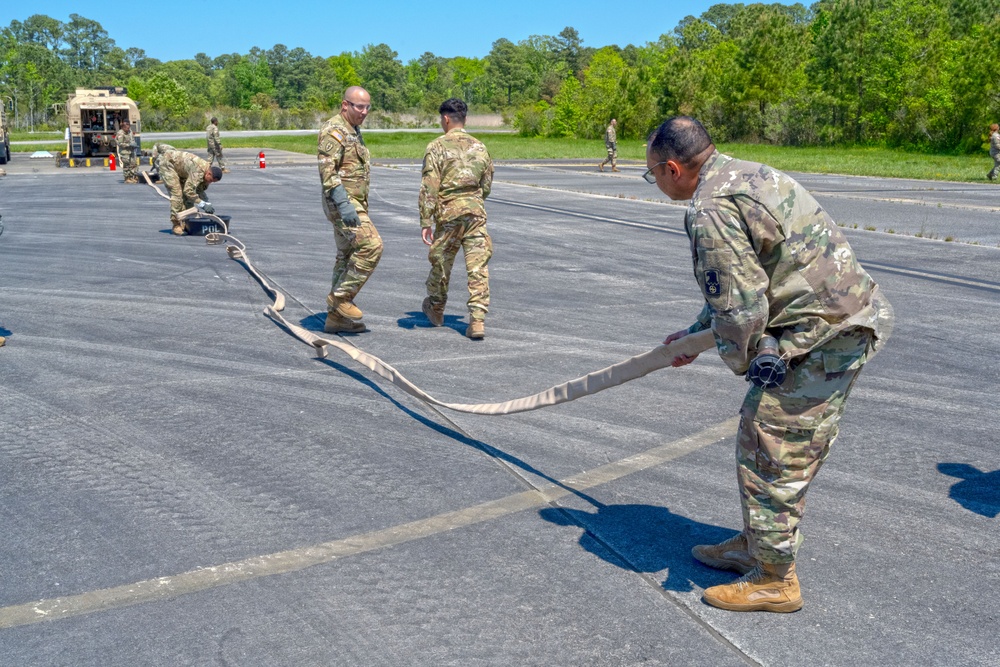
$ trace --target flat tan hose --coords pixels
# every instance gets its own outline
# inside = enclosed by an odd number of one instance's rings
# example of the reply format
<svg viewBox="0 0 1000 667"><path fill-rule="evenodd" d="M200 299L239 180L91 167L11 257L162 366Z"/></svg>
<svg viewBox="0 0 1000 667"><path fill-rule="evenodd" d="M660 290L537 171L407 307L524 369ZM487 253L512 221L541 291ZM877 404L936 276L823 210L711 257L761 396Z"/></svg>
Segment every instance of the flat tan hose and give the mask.
<svg viewBox="0 0 1000 667"><path fill-rule="evenodd" d="M168 200L170 199L169 195L164 193L159 187L155 185L149 176L147 171L141 171L142 176L146 183L160 196Z"/></svg>
<svg viewBox="0 0 1000 667"><path fill-rule="evenodd" d="M274 302L263 311L300 340L312 346L320 358L326 358L329 347L337 348L359 363L386 379L407 393L428 403L461 412L485 415L501 415L529 411L574 400L644 376L651 372L669 366L674 358L680 355L693 356L715 347L714 336L710 330L688 335L667 345L660 345L649 351L603 369L550 388L533 395L497 403L465 404L443 402L424 392L384 361L340 340L324 338L289 321L280 314L285 304L284 296L269 284L249 260L244 243L229 234L211 233L205 236L208 243L217 244L225 240L233 244L227 246L227 252L232 259L240 261L270 295ZM202 213L206 216L218 220L217 216Z"/></svg>

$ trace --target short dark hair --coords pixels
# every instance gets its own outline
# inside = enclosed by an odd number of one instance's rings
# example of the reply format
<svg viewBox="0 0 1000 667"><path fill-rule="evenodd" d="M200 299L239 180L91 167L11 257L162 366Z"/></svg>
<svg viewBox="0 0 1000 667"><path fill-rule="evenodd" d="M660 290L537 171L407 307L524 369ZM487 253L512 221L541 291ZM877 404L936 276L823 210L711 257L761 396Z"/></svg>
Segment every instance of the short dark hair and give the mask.
<svg viewBox="0 0 1000 667"><path fill-rule="evenodd" d="M212 166L210 169L210 173L211 173L214 181L221 181L223 173L220 167L216 166Z"/></svg>
<svg viewBox="0 0 1000 667"><path fill-rule="evenodd" d="M468 111L468 106L464 101L458 98L450 98L442 103L439 108L439 114L447 116L454 120L464 124Z"/></svg>
<svg viewBox="0 0 1000 667"><path fill-rule="evenodd" d="M690 165L696 157L714 144L707 131L699 121L693 118L685 116L676 116L668 119L649 135L648 144L650 152L661 161L675 160L686 166Z"/></svg>
<svg viewBox="0 0 1000 667"><path fill-rule="evenodd" d="M218 121L217 117L212 116L210 120L211 123L216 124Z"/></svg>

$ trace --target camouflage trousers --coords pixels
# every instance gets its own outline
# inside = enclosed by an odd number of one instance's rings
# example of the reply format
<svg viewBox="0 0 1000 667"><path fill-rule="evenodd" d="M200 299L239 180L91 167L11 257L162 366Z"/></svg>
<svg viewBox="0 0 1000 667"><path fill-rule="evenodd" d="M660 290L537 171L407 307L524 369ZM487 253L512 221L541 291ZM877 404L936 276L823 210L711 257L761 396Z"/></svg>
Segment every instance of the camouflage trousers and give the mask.
<svg viewBox="0 0 1000 667"><path fill-rule="evenodd" d="M170 197L170 221L175 228L182 223L177 215L182 211L194 206L195 202L185 196L183 191L185 183L177 173L169 161L164 160L161 165L159 171L160 178L166 187ZM205 193L199 191L203 198Z"/></svg>
<svg viewBox="0 0 1000 667"><path fill-rule="evenodd" d="M993 157L994 165L993 169L989 172L988 177L991 181L999 177L1000 177L1000 155L998 155Z"/></svg>
<svg viewBox="0 0 1000 667"><path fill-rule="evenodd" d="M838 433L839 424L849 393L863 365L871 355L867 351L871 335L868 330L857 328L843 333L801 359L780 387L765 390L752 386L746 396L740 412L736 457L745 531L752 554L761 562L776 563L793 562L803 539L798 525L803 515L806 491L827 458Z"/></svg>
<svg viewBox="0 0 1000 667"><path fill-rule="evenodd" d="M226 168L226 163L223 154L222 146L214 147L209 145L208 150L209 160L208 160L210 167L216 160L219 166L221 170Z"/></svg>
<svg viewBox="0 0 1000 667"><path fill-rule="evenodd" d="M467 302L471 320L484 320L488 309L490 300L488 263L493 253L492 241L486 229L486 217L479 215L467 215L435 225L434 240L428 252L431 269L426 282L427 291L431 304L443 308L447 300L451 271L459 249L463 249L468 277L469 298Z"/></svg>
<svg viewBox="0 0 1000 667"><path fill-rule="evenodd" d="M129 150L124 153L119 153L119 161L123 174L126 183L133 183L137 182L137 164L138 162L135 156Z"/></svg>
<svg viewBox="0 0 1000 667"><path fill-rule="evenodd" d="M358 227L350 227L344 223L335 207L331 206L327 197L322 197L323 209L328 220L333 224L337 249L337 255L333 271L331 290L328 296L353 300L369 278L379 263L383 250L382 239L364 208L354 203L361 222Z"/></svg>
<svg viewBox="0 0 1000 667"><path fill-rule="evenodd" d="M606 164L610 162L612 169L616 168L617 156L617 148L616 144L607 145L607 157L601 164L602 168Z"/></svg>

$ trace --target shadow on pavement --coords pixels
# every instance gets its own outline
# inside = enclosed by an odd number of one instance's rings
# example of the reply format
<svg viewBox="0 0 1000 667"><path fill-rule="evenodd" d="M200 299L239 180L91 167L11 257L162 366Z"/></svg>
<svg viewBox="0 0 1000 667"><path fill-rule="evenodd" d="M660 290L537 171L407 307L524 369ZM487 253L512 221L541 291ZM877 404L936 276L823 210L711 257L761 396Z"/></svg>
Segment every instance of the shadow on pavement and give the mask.
<svg viewBox="0 0 1000 667"><path fill-rule="evenodd" d="M693 585L704 588L733 580L736 574L710 569L693 560L689 551L695 544L716 544L734 535L733 530L694 521L672 512L666 507L646 505L607 505L581 491L572 488L514 456L418 413L393 398L377 384L360 373L330 359L322 359L321 362L368 387L420 424L457 442L474 448L517 469L538 477L571 493L593 506L594 511L550 507L540 510L539 515L548 522L563 526L577 525L584 530L579 543L584 549L621 568L640 573L653 573L668 570L667 578L660 584L667 590L685 592L693 590ZM399 321L400 326L407 328L422 326L427 320L423 314L414 312ZM300 320L303 326L311 329L322 328L324 312Z"/></svg>
<svg viewBox="0 0 1000 667"><path fill-rule="evenodd" d="M624 505L598 505L595 512L561 508L547 508L538 512L542 518L557 525L580 525L585 531L580 538L580 546L589 552L616 566L638 573L655 573L668 570L667 578L661 584L666 591L691 592L694 585L702 589L734 580L738 574L715 570L700 564L691 557L690 549L697 544L716 544L734 536L733 530L697 522L672 512L667 507L647 505L628 504Z"/></svg>
<svg viewBox="0 0 1000 667"><path fill-rule="evenodd" d="M418 328L435 328L421 311L408 311L406 316L398 319L396 324L401 328L410 330ZM468 323L461 316L445 314L444 318L444 322L441 328L450 328L460 333L464 336Z"/></svg>
<svg viewBox="0 0 1000 667"><path fill-rule="evenodd" d="M418 413L404 405L385 392L381 387L358 372L329 359L320 359L319 361L368 387L387 400L405 414L426 427L459 443L475 448L490 457L508 464L523 471L539 477L573 494L596 507L604 507L601 503L588 495L569 486L535 468L525 461L454 429L436 422Z"/></svg>
<svg viewBox="0 0 1000 667"><path fill-rule="evenodd" d="M943 463L937 465L938 471L944 474L962 480L952 485L949 494L951 498L968 510L986 517L994 518L1000 515L1000 470L985 472L971 465L962 463Z"/></svg>

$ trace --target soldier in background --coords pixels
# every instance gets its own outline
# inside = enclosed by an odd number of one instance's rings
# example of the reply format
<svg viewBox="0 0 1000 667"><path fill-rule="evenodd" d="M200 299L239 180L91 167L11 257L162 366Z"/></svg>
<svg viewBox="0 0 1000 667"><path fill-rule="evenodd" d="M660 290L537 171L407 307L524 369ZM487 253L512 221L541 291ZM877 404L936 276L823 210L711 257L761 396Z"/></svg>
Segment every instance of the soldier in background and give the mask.
<svg viewBox="0 0 1000 667"><path fill-rule="evenodd" d="M133 184L138 182L137 169L137 161L135 153L136 145L134 136L131 131L130 122L127 118L121 121L121 127L117 132L115 137L119 161L123 172L124 180L125 184Z"/></svg>
<svg viewBox="0 0 1000 667"><path fill-rule="evenodd" d="M617 158L617 143L616 128L617 122L615 118L611 120L605 131L604 139L607 151L607 157L599 166L599 170L603 172L605 163L610 162L613 172L619 172L616 166Z"/></svg>
<svg viewBox="0 0 1000 667"><path fill-rule="evenodd" d="M989 128L991 133L990 140L990 155L994 162L994 166L987 176L990 181L995 180L1000 173L1000 125L993 123Z"/></svg>
<svg viewBox="0 0 1000 667"><path fill-rule="evenodd" d="M209 156L208 161L210 165L217 160L219 166L223 173L229 173L223 155L218 125L218 118L212 117L209 124L206 129L207 149Z"/></svg>
<svg viewBox="0 0 1000 667"><path fill-rule="evenodd" d="M383 248L382 239L368 215L368 198L370 178L370 154L364 142L360 128L371 108L370 94L359 86L351 86L344 93L340 113L327 120L318 134L318 163L322 187L322 206L327 219L332 223L338 252L333 273L331 290L327 298L328 310L324 331L328 333L355 333L365 331L362 311L354 304L354 300L379 263Z"/></svg>
<svg viewBox="0 0 1000 667"><path fill-rule="evenodd" d="M443 324L451 270L459 248L463 248L468 278L469 299L467 303L470 321L465 335L472 339L482 339L485 335L484 323L490 300L488 264L493 252L492 242L487 230L484 200L490 193L494 169L490 156L484 145L464 130L468 107L462 99L452 98L442 103L439 108L441 126L445 133L428 144L423 162L421 186L418 201L422 239L430 248L428 255L431 267L426 283L427 294L421 309L435 327Z"/></svg>
<svg viewBox="0 0 1000 667"><path fill-rule="evenodd" d="M221 180L222 172L219 167L210 166L208 162L192 153L181 151L170 151L162 154L159 167L160 178L167 187L170 197L170 218L173 234L182 236L185 232L178 214L182 211L194 206L207 213L214 213L214 207L205 199L207 186Z"/></svg>
<svg viewBox="0 0 1000 667"><path fill-rule="evenodd" d="M711 328L722 360L738 375L746 374L764 334L777 338L780 356L788 362L788 373L781 385L765 388L752 384L741 407L737 441L737 468L743 512L743 531L719 545L695 545L691 555L711 567L736 571L745 575L732 584L710 587L703 593L706 603L728 610L790 612L803 606L794 562L802 539L798 526L804 510L805 493L835 442L846 399L862 367L884 342L892 312L872 278L860 266L843 232L807 191L787 175L760 164L737 160L718 152L703 126L693 118L675 117L664 122L648 139L646 179L674 200L692 200L684 220L693 256L695 273L706 303L693 326L668 336L665 343ZM695 357L679 356L672 361L675 367L689 364Z"/></svg>

